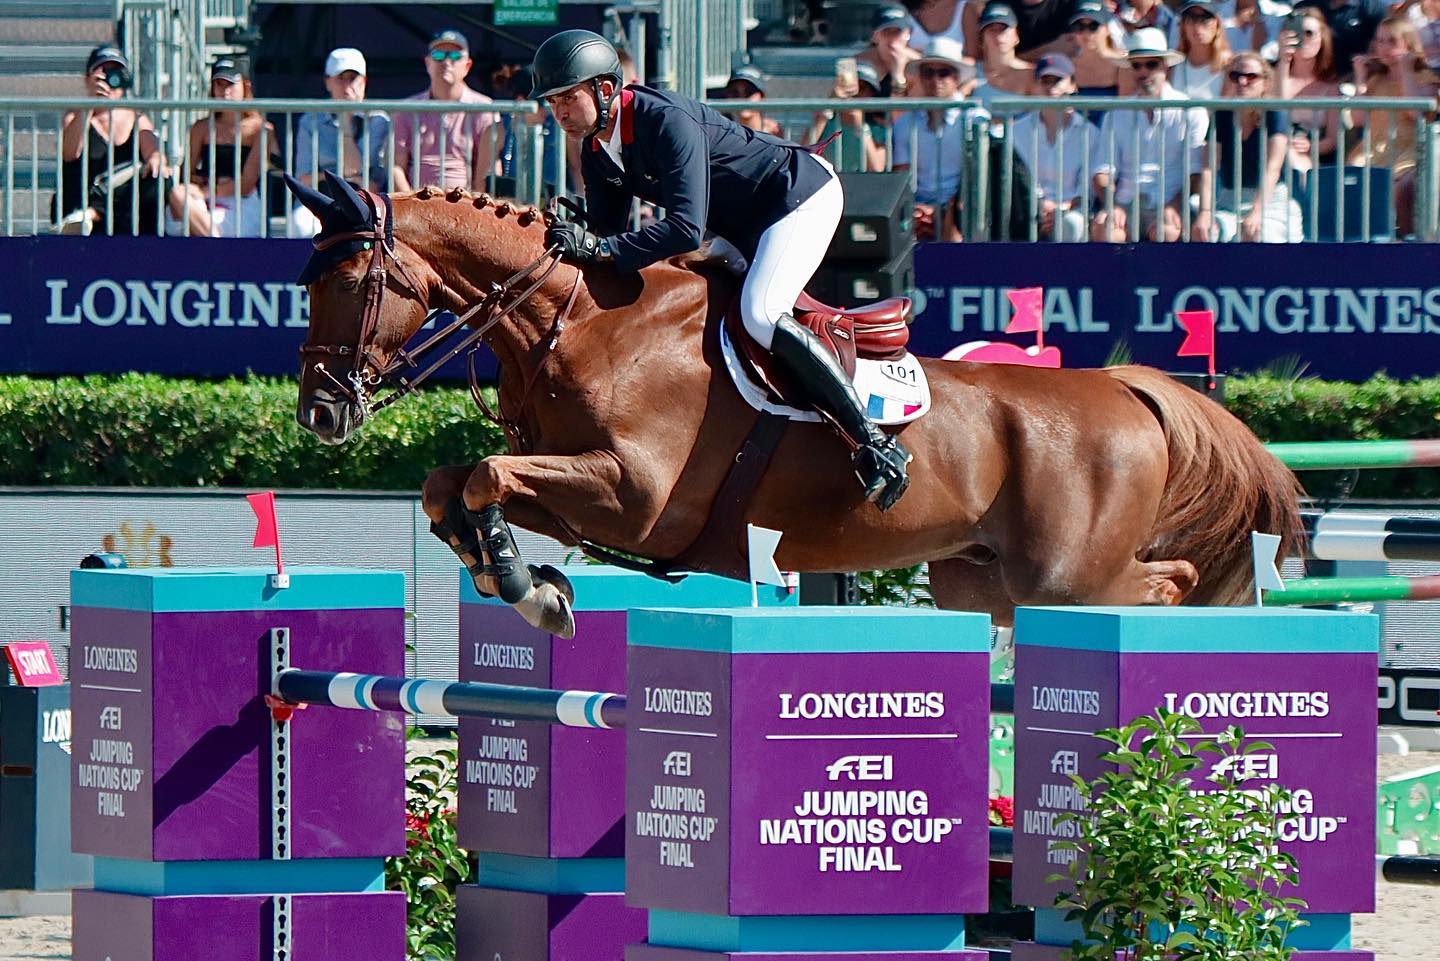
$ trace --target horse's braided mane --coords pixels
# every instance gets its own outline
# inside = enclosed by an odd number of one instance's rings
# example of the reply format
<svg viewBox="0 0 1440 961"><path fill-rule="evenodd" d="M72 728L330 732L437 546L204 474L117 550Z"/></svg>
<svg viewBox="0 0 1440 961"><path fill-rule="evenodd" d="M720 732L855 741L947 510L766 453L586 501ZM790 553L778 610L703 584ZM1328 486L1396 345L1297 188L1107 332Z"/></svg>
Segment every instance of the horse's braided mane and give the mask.
<svg viewBox="0 0 1440 961"><path fill-rule="evenodd" d="M496 197L484 192L474 193L462 187L455 187L444 190L426 184L413 193L414 199L427 200L440 198L452 203L470 203L477 209L490 209L499 219L515 213L519 226L526 227L536 224L547 227L556 222L557 218L551 212L543 210L533 204L522 205L508 199Z"/></svg>

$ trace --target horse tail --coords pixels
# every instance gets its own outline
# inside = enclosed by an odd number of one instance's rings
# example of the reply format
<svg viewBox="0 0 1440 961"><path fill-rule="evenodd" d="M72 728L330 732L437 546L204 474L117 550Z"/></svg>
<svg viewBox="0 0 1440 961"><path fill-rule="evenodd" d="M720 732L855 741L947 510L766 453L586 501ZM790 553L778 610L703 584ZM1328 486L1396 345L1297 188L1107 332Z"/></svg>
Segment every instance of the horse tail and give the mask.
<svg viewBox="0 0 1440 961"><path fill-rule="evenodd" d="M1151 367L1125 366L1106 370L1148 404L1162 425L1169 455L1169 472L1156 520L1141 560L1181 558L1196 565L1200 583L1183 603L1194 605L1234 605L1254 602L1251 531L1281 535L1281 558L1301 550L1305 536L1297 502L1302 489L1293 473L1274 457L1242 422L1217 403Z"/></svg>

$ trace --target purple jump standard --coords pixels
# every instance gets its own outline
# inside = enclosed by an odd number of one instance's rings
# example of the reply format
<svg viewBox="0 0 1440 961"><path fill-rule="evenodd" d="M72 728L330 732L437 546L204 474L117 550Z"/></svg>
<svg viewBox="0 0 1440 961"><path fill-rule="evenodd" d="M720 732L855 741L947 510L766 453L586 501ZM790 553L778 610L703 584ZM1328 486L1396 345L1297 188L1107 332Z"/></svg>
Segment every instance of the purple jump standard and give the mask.
<svg viewBox="0 0 1440 961"><path fill-rule="evenodd" d="M284 732L282 753L272 747L274 724L262 698L270 692L271 637L283 630L295 662L385 674L403 671L405 584L400 573L296 567L288 590L271 590L268 570L147 569L75 571L72 575L72 834L74 850L95 855L95 888L74 892L74 961L158 961L178 958L247 961L260 956L314 961L349 961L358 956L400 958L406 948L404 895L383 891L383 857L403 852L404 728L401 715L305 711ZM277 814L273 771L287 762L285 820ZM283 855L277 857L277 834L283 835Z"/></svg>
<svg viewBox="0 0 1440 961"><path fill-rule="evenodd" d="M1299 886L1286 886L1285 895L1307 900L1309 925L1291 938L1298 960L1359 961L1373 957L1350 947L1350 914L1374 911L1376 712L1378 622L1371 614L1248 608L1025 608L1016 613L1016 826L1014 838L1014 901L1036 907L1036 944L1016 943L1015 961L1062 961L1080 931L1052 906L1061 884L1045 880L1052 874L1065 874L1072 852L1051 848L1054 841L1073 837L1072 826L1058 816L1085 808L1066 775L1096 778L1105 746L1091 735L1101 728L1118 727L1161 706L1195 717L1208 736L1238 724L1250 739L1271 743L1272 751L1246 755L1246 783L1276 783L1294 792L1293 807L1276 821L1280 847L1297 858Z"/></svg>
<svg viewBox="0 0 1440 961"><path fill-rule="evenodd" d="M478 881L457 891L457 961L492 961L496 957L534 960L575 958L591 961L621 961L625 945L645 938L645 911L624 904L624 735L619 731L556 726L537 715L533 720L512 716L462 717L459 726L460 786L459 835L462 845L477 853ZM673 585L641 574L597 565L575 565L562 569L575 588L576 637L568 640L537 630L497 599L479 596L468 573L460 571L459 685L519 685L528 688L624 692L627 610L640 607L719 608L749 606L751 599L747 584L708 575L692 575ZM783 589L762 586L760 599L766 606L795 606L799 596ZM618 727L621 719L594 710L594 700L578 700L604 723L591 727ZM623 697L606 701L604 709L617 716L624 702Z"/></svg>
<svg viewBox="0 0 1440 961"><path fill-rule="evenodd" d="M984 957L964 947L964 912L985 911L988 899L987 759L990 621L983 615L901 609L804 607L797 610L632 611L631 615L626 743L626 902L650 909L648 944L627 948L626 961L700 961L864 957L892 959Z"/></svg>

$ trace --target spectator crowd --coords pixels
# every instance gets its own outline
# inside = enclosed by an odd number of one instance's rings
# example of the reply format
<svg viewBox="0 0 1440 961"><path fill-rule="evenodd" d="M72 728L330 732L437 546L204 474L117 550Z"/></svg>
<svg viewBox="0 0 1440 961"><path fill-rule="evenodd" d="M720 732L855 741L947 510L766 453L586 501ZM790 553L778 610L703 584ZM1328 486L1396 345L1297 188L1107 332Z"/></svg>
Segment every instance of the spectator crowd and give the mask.
<svg viewBox="0 0 1440 961"><path fill-rule="evenodd" d="M1365 192L1389 199L1397 237L1414 234L1419 121L1434 114L1364 106L1366 97L1436 98L1440 72L1440 0L1303 0L1294 7L1272 0L909 0L876 9L869 43L835 65L831 107L786 128L764 110L769 78L751 64L738 67L717 97L742 102L727 111L746 128L816 144L841 172L914 170L916 234L923 239L963 241L967 224L984 223L991 239L1295 242L1307 238L1302 213L1335 204L1334 178L1359 165L1370 179ZM242 64L223 58L210 66L210 98L228 105L192 123L183 149L168 157L151 119L122 105L131 67L117 47L97 47L84 68L85 91L105 104L65 115L61 140L61 189L51 214L62 232L136 232L238 237L260 236L269 215L263 196L267 171L284 169L310 184L325 170L377 189L404 191L424 185L478 189L512 182L537 148L542 182L553 192L578 192L575 149L560 151L560 133L547 113L446 112L444 103L482 104L528 97L528 72L522 64L498 64L480 92L466 36L449 28L436 34L423 52L424 89L410 97L417 109L389 116L366 108L367 62L361 50L332 50L319 78L336 111L269 117L245 105L256 93ZM1024 215L1008 224L971 209L976 162L993 164L1002 156L1013 210ZM1247 100L1336 99L1327 109L1244 106ZM320 226L309 212L295 207L283 231L309 237ZM1077 109L1066 102L1072 97L1134 99L1121 109ZM875 100L900 97L936 102L925 110L876 109ZM1049 106L1016 113L1014 97L1044 97ZM863 110L843 105L857 98L871 101ZM625 82L637 79L627 57Z"/></svg>

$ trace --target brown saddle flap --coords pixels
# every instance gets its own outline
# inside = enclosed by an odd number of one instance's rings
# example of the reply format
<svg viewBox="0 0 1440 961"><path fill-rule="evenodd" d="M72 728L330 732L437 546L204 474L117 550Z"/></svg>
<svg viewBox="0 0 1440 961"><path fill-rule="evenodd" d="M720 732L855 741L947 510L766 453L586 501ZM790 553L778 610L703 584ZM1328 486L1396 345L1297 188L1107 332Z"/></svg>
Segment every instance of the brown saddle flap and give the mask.
<svg viewBox="0 0 1440 961"><path fill-rule="evenodd" d="M859 308L841 309L828 306L802 292L796 303L796 315L798 320L803 312L847 318L852 323L856 353L861 357L876 359L893 359L902 355L908 343L909 327L912 303L908 297L895 297Z"/></svg>
<svg viewBox="0 0 1440 961"><path fill-rule="evenodd" d="M809 409L809 402L794 381L760 344L753 339L745 329L741 317L737 298L726 313L724 320L729 338L739 358L752 380L766 388L774 401L801 409ZM855 340L853 322L847 318L810 312L801 313L797 310L795 319L809 328L837 358L848 376L853 378L856 364Z"/></svg>

